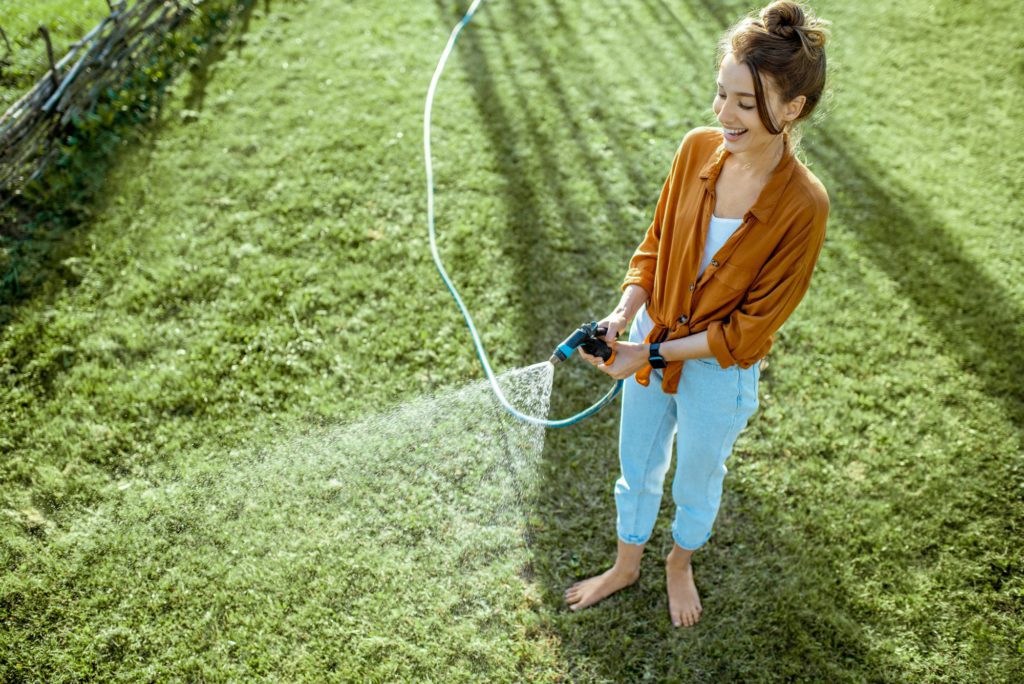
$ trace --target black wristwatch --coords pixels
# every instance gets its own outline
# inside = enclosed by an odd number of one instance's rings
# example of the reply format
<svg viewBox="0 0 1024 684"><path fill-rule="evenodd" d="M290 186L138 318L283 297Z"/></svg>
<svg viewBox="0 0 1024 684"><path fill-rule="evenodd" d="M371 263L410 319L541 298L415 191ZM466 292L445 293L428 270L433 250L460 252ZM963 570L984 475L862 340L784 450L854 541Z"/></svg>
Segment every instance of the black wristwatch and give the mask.
<svg viewBox="0 0 1024 684"><path fill-rule="evenodd" d="M660 352L660 342L652 343L649 348L649 362L652 368L657 369L664 369L666 366L666 361Z"/></svg>

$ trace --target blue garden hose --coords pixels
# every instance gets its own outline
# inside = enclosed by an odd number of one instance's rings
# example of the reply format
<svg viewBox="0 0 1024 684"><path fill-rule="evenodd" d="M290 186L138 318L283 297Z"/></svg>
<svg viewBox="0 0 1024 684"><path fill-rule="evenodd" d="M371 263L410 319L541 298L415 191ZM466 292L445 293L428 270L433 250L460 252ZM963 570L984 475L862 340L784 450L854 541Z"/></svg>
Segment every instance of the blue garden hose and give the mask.
<svg viewBox="0 0 1024 684"><path fill-rule="evenodd" d="M539 426L557 428L570 426L592 415L613 400L623 386L623 380L618 380L602 399L584 411L563 420L552 420L530 416L519 411L509 403L502 391L492 370L475 325L457 290L444 269L436 243L434 212L434 196L432 166L430 147L430 120L434 93L444 67L460 32L470 21L482 0L474 0L459 24L454 27L432 78L427 95L424 116L424 154L426 167L429 235L432 257L441 277L455 301L471 334L479 360L496 396L505 409L519 420ZM573 349L567 349L567 356Z"/></svg>

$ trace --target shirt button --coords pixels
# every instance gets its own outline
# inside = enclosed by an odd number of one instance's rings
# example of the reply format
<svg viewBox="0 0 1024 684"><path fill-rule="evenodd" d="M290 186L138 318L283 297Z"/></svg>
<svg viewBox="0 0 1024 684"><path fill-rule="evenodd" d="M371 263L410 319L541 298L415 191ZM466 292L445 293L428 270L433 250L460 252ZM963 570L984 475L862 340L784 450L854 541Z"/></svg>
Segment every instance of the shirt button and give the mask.
<svg viewBox="0 0 1024 684"><path fill-rule="evenodd" d="M695 283L691 282L689 285L689 291L692 292L694 291L695 287Z"/></svg>
<svg viewBox="0 0 1024 684"><path fill-rule="evenodd" d="M681 324L685 324L688 320L687 316L683 315L678 318L678 322Z"/></svg>
<svg viewBox="0 0 1024 684"><path fill-rule="evenodd" d="M719 262L717 260L713 259L711 261L712 266L718 267L719 266Z"/></svg>

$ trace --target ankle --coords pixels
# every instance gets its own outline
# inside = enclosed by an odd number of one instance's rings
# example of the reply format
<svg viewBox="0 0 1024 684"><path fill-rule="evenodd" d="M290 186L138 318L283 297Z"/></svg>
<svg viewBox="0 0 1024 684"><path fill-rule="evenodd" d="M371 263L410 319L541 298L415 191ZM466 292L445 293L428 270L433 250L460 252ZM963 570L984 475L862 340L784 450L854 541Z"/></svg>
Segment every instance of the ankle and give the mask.
<svg viewBox="0 0 1024 684"><path fill-rule="evenodd" d="M671 567L674 569L685 569L690 566L692 552L683 552L681 553L674 549L666 556L666 565Z"/></svg>
<svg viewBox="0 0 1024 684"><path fill-rule="evenodd" d="M611 569L611 572L621 577L634 580L638 578L640 573L640 567L634 565L616 562Z"/></svg>

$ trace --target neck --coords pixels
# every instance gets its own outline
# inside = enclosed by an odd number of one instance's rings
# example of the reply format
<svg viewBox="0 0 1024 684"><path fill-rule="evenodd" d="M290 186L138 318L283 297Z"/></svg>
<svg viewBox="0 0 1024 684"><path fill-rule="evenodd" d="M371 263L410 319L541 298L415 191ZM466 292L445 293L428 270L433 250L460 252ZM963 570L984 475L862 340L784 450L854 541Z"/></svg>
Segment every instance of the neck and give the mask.
<svg viewBox="0 0 1024 684"><path fill-rule="evenodd" d="M780 134L771 138L766 144L760 147L732 154L734 162L747 172L756 175L770 175L781 160L783 156L785 144L784 136Z"/></svg>

